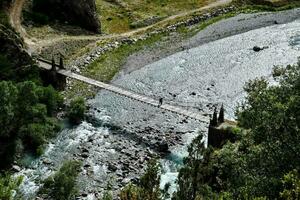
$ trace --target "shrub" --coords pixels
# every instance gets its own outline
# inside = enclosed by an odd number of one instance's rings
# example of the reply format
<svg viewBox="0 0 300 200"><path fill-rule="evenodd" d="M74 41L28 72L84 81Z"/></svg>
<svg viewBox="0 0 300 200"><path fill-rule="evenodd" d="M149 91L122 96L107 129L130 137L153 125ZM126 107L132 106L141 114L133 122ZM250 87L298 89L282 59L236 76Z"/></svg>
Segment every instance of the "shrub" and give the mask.
<svg viewBox="0 0 300 200"><path fill-rule="evenodd" d="M81 165L80 162L76 161L66 161L56 173L45 180L44 183L43 187L40 189L39 193L43 195L46 195L48 199L57 200L73 200L78 192L76 185L76 181L79 171Z"/></svg>
<svg viewBox="0 0 300 200"><path fill-rule="evenodd" d="M79 97L74 99L73 99L70 104L70 106L68 112L68 116L70 121L75 124L79 124L84 118L85 110L86 112L86 107L84 98Z"/></svg>
<svg viewBox="0 0 300 200"><path fill-rule="evenodd" d="M13 178L9 175L2 175L4 176L0 176L0 199L3 200L12 200L16 198L14 198L14 194L18 189L19 185L21 184L23 179L22 177L14 178Z"/></svg>

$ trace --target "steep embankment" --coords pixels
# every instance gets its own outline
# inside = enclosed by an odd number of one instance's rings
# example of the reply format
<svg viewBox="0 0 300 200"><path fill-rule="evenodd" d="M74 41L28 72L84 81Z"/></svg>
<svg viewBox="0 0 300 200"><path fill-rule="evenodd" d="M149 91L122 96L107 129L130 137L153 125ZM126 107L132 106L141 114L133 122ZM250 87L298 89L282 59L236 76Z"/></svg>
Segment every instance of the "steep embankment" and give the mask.
<svg viewBox="0 0 300 200"><path fill-rule="evenodd" d="M63 22L68 22L72 24L78 25L88 30L99 33L100 31L100 22L97 15L96 10L95 0L76 0L78 1L70 0L33 0L33 11L45 14L52 19L57 19Z"/></svg>
<svg viewBox="0 0 300 200"><path fill-rule="evenodd" d="M119 34L112 34L101 36L103 35L82 35L78 36L66 35L58 35L54 37L45 37L45 39L38 39L28 35L26 31L22 25L22 9L26 0L15 0L10 10L10 21L15 30L20 33L24 40L27 45L29 52L39 53L44 46L46 48L50 46L55 46L55 44L66 41L82 41L86 40L99 41L107 39L111 39L123 37L130 37L137 34L142 34L153 28L162 26L179 18L192 15L195 13L208 9L228 4L232 1L230 0L219 0L201 8L192 10L187 12L183 12L169 17L163 20L145 27L140 28L127 32Z"/></svg>

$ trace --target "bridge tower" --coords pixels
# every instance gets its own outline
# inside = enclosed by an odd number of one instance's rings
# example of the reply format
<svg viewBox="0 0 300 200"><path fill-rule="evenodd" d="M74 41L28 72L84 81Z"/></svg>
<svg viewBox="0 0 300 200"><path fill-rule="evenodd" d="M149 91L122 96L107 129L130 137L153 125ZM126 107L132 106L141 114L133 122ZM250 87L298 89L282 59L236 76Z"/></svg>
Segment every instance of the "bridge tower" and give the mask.
<svg viewBox="0 0 300 200"><path fill-rule="evenodd" d="M54 57L52 57L51 64L51 70L49 71L54 72L56 73L57 71Z"/></svg>
<svg viewBox="0 0 300 200"><path fill-rule="evenodd" d="M66 86L66 77L58 73L57 72L62 69L66 69L64 67L63 60L63 59L64 58L60 57L59 64L58 66L55 62L55 58L53 57L52 56L51 65L51 69L44 72L42 73L45 75L42 75L44 78L45 83L48 84L52 85L55 89L62 90L64 90Z"/></svg>
<svg viewBox="0 0 300 200"><path fill-rule="evenodd" d="M61 69L65 69L64 65L63 58L62 54L60 54L59 65L60 70Z"/></svg>

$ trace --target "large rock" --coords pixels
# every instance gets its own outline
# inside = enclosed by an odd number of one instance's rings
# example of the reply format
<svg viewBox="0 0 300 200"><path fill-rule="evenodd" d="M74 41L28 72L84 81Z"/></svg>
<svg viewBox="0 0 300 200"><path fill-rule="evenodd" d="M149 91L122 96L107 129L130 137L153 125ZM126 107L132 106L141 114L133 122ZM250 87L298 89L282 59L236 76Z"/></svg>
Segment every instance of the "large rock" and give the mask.
<svg viewBox="0 0 300 200"><path fill-rule="evenodd" d="M34 0L33 7L34 11L43 13L47 15L52 18L60 20L64 22L66 21L72 24L75 24L94 32L100 32L100 22L97 15L96 11L96 7L95 0Z"/></svg>
<svg viewBox="0 0 300 200"><path fill-rule="evenodd" d="M157 143L157 148L159 153L164 153L162 154L169 153L170 153L168 143L167 142L163 140L163 141Z"/></svg>
<svg viewBox="0 0 300 200"><path fill-rule="evenodd" d="M0 25L0 61L2 69L6 67L8 68L5 70L1 70L0 77L0 79L4 79L9 78L6 76L20 72L20 69L22 66L31 65L33 62L29 54L26 52L23 41L20 36L11 29L1 24Z"/></svg>

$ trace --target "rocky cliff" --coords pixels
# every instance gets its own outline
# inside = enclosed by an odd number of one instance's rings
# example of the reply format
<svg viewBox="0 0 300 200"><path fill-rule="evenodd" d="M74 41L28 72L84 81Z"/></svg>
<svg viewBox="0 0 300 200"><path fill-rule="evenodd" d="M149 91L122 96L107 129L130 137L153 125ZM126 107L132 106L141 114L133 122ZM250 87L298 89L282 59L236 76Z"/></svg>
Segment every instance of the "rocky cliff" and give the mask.
<svg viewBox="0 0 300 200"><path fill-rule="evenodd" d="M96 11L96 7L95 0L33 0L33 9L35 12L39 12L47 15L51 18L60 20L64 22L66 21L72 24L78 25L88 30L95 32L100 32L100 23Z"/></svg>
<svg viewBox="0 0 300 200"><path fill-rule="evenodd" d="M1 43L0 53L1 55L5 55L12 63L14 66L31 64L32 62L30 55L25 51L24 44L20 36L11 29L4 26L0 24L0 45Z"/></svg>

